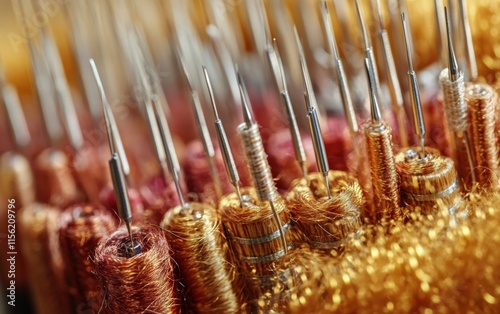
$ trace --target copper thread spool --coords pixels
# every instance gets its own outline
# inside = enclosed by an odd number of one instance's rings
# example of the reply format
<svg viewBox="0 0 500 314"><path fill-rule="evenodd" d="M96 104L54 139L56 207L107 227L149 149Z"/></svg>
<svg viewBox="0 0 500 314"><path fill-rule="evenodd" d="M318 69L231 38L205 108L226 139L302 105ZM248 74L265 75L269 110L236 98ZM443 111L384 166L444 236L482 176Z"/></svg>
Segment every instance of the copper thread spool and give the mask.
<svg viewBox="0 0 500 314"><path fill-rule="evenodd" d="M98 298L99 290L99 285L97 279L93 273L93 265L92 260L94 253L99 241L113 232L116 228L116 223L114 218L111 213L101 206L97 207L88 204L72 206L64 211L59 218L59 238L61 250L64 262L64 276L66 280L66 287L72 298L73 303L72 306L75 311L90 310L90 306L95 305L93 300ZM93 308L92 311L97 312L100 308Z"/></svg>
<svg viewBox="0 0 500 314"><path fill-rule="evenodd" d="M298 179L293 182L291 189L287 196L287 203L295 224L303 233L312 247L320 249L336 249L340 248L347 237L360 229L361 225L361 214L365 202L362 190L357 180L351 175L341 171L330 171L328 174L332 198L328 199L323 178L320 173L311 173L305 178Z"/></svg>
<svg viewBox="0 0 500 314"><path fill-rule="evenodd" d="M67 156L61 151L50 149L45 150L35 159L34 172L37 179L37 194L39 201L45 203L59 207L64 208L72 204L81 199L81 196L71 172L68 162Z"/></svg>
<svg viewBox="0 0 500 314"><path fill-rule="evenodd" d="M472 147L472 154L474 158L475 172L477 180L480 186L484 188L497 188L499 184L498 172L499 162L497 143L497 139L495 135L495 113L498 95L491 86L484 84L471 84L466 86L465 96L468 105L469 119L468 131L471 137Z"/></svg>
<svg viewBox="0 0 500 314"><path fill-rule="evenodd" d="M449 158L440 155L436 149L426 147L426 157L419 157L420 148L409 148L398 153L395 158L397 172L400 177L400 185L402 205L411 210L419 208L420 212L425 215L431 214L443 209L453 213L457 206L460 200L460 194L457 176L453 161Z"/></svg>
<svg viewBox="0 0 500 314"><path fill-rule="evenodd" d="M401 215L398 175L396 171L396 166L394 160L391 137L391 129L382 121L378 124L368 123L365 127L365 137L366 151L368 156L372 181L373 201L368 211L368 218L374 221L388 221L392 219L398 219Z"/></svg>
<svg viewBox="0 0 500 314"><path fill-rule="evenodd" d="M242 275L250 290L249 294L255 297L269 290L274 284L273 279L287 280L288 276L286 269L281 269L276 263L286 255L278 225L268 202L259 201L257 193L253 188L243 188L242 192L244 203L242 208L236 192L225 196L219 202L219 214L223 223L230 242L230 246L236 256L235 262L238 266L238 271ZM288 246L290 250L296 237L292 228L291 218L283 200L279 197L275 202L276 210L280 218Z"/></svg>
<svg viewBox="0 0 500 314"><path fill-rule="evenodd" d="M158 227L148 226L150 227L133 228L134 239L143 251L129 258L125 256L126 245L130 243L129 234L125 228L121 228L99 244L95 251L94 262L94 270L98 279L99 285L102 289L100 296L102 300L96 300L92 308L98 308L100 313L177 313L179 309L179 301L174 290L174 263L171 257L171 251L163 232Z"/></svg>
<svg viewBox="0 0 500 314"><path fill-rule="evenodd" d="M185 207L179 206L174 208L167 213L160 226L165 230L165 235L173 251L173 257L180 270L181 281L185 286L186 299L188 302L187 307L197 313L234 313L238 311L239 304L231 283L231 276L232 266L225 259L227 247L227 243L222 231L215 209L206 204L198 203L187 203Z"/></svg>
<svg viewBox="0 0 500 314"><path fill-rule="evenodd" d="M145 184L140 187L139 191L144 204L144 208L142 212L143 219L143 223L147 224L151 224L159 226L166 212L180 204L179 198L177 194L176 187L174 181L170 180L166 183L163 175L157 175Z"/></svg>
<svg viewBox="0 0 500 314"><path fill-rule="evenodd" d="M69 297L62 285L62 257L59 248L57 236L57 223L60 213L59 209L38 203L35 203L20 210L18 220L18 229L22 247L22 253L25 259L26 265L26 270L29 280L29 284L33 302L37 313L41 314L66 313L73 313L70 309Z"/></svg>

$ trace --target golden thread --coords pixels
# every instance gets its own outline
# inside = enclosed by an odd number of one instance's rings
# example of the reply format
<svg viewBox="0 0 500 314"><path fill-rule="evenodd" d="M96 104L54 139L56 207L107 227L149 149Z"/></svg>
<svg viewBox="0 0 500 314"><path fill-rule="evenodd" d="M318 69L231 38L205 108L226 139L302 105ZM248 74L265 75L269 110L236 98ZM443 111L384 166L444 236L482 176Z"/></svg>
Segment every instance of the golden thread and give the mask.
<svg viewBox="0 0 500 314"><path fill-rule="evenodd" d="M364 127L365 135L366 151L368 156L372 181L373 201L368 211L368 219L374 221L388 221L392 219L398 219L401 215L398 180L392 147L392 140L391 129L383 123L376 125L369 123Z"/></svg>
<svg viewBox="0 0 500 314"><path fill-rule="evenodd" d="M19 208L25 207L31 205L35 200L35 189L34 184L35 184L32 172L28 160L23 156L11 152L7 152L0 157L0 194L6 199L10 199L12 198L16 200L16 207Z"/></svg>
<svg viewBox="0 0 500 314"><path fill-rule="evenodd" d="M287 269L281 269L276 262L285 256L283 244L280 238L279 227L273 215L269 202L259 202L256 191L252 188L245 188L241 190L244 198L244 205L242 209L238 196L234 193L224 196L219 203L219 214L224 225L238 270L238 274L243 277L242 281L247 282L247 298L254 298L268 291L274 277L286 277ZM292 228L289 211L279 196L275 201L275 207L283 225L287 242L290 249L298 236Z"/></svg>
<svg viewBox="0 0 500 314"><path fill-rule="evenodd" d="M328 200L323 176L318 173L311 173L305 178L295 180L292 184L291 190L288 194L286 200L295 224L302 232L313 247L329 249L340 247L346 237L355 232L361 227L361 220L360 216L365 202L362 189L356 179L350 174L340 171L329 171L328 177L332 197Z"/></svg>
<svg viewBox="0 0 500 314"><path fill-rule="evenodd" d="M59 207L64 208L82 198L77 188L76 183L72 175L71 170L68 165L68 159L63 152L51 149L44 150L36 159L34 166L34 172L37 179L37 196L39 201L45 203Z"/></svg>
<svg viewBox="0 0 500 314"><path fill-rule="evenodd" d="M62 259L60 252L57 235L57 223L60 212L58 209L37 203L24 208L19 212L18 221L18 231L20 236L22 251L26 264L26 270L29 280L29 285L33 302L37 313L44 314L63 313L71 313L69 302L69 296L63 288Z"/></svg>
<svg viewBox="0 0 500 314"><path fill-rule="evenodd" d="M420 147L415 148L409 148L397 154L395 158L397 172L400 177L401 200L404 206L410 206L405 209L413 211L418 210L425 215L434 213L441 209L449 210L456 206L460 198L460 192L457 179L457 176L453 161L449 158L441 156L437 150L432 148L426 147L426 158L419 158Z"/></svg>
<svg viewBox="0 0 500 314"><path fill-rule="evenodd" d="M227 249L226 240L222 232L215 209L206 204L198 203L188 203L186 207L178 206L167 212L160 226L165 229L165 235L173 251L173 257L180 269L181 281L185 286L185 291L188 308L198 313L236 313L239 307L236 295L231 284L231 276L232 266L225 259L224 247Z"/></svg>
<svg viewBox="0 0 500 314"><path fill-rule="evenodd" d="M499 162L497 140L495 136L495 113L498 95L493 88L485 84L470 84L466 86L466 99L468 104L469 116L469 122L468 131L471 137L472 146L472 150L474 158L475 172L478 183L484 188L497 188L499 185L499 170L498 172Z"/></svg>
<svg viewBox="0 0 500 314"><path fill-rule="evenodd" d="M88 205L75 205L65 210L61 215L59 219L59 238L61 250L64 262L64 276L66 280L66 288L72 297L73 307L76 310L90 309L89 307L98 296L100 291L97 279L93 273L94 266L92 261L92 257L99 241L113 232L116 228L115 219L111 213L103 207L97 207ZM94 308L93 311L97 312L100 308Z"/></svg>
<svg viewBox="0 0 500 314"><path fill-rule="evenodd" d="M450 220L450 216L444 212L432 217L417 214L418 218L412 222L395 221L390 233L380 226L365 226L363 238L350 240L343 259L323 260L318 262L312 259L308 265L309 271L305 270L297 277L296 286L290 297L289 308L280 312L296 313L497 313L500 302L500 258L498 226L500 222L498 207L500 200L500 193L482 195L467 202L466 206L472 215L457 226Z"/></svg>
<svg viewBox="0 0 500 314"><path fill-rule="evenodd" d="M100 299L96 300L93 308L99 309L98 313L174 313L179 312L179 302L174 289L175 284L173 265L170 248L162 231L158 227L148 226L149 227L133 228L134 240L141 244L142 252L130 258L122 257L120 252L125 244L129 242L129 236L126 228L121 228L99 244L95 251L94 261L95 273L101 288Z"/></svg>

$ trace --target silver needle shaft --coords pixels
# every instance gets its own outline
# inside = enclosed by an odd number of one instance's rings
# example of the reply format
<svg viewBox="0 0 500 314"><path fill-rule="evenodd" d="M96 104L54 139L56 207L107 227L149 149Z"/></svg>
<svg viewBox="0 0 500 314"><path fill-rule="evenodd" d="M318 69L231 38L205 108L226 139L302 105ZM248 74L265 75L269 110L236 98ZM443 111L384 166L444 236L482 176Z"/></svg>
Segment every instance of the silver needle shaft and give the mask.
<svg viewBox="0 0 500 314"><path fill-rule="evenodd" d="M410 98L412 106L415 130L416 134L420 137L421 153L421 157L425 157L425 127L419 90L416 74L413 68L411 45L410 46L411 35L409 34L405 12L401 14L405 42L406 52L409 69L407 73L408 74L410 91Z"/></svg>
<svg viewBox="0 0 500 314"><path fill-rule="evenodd" d="M331 194L328 177L329 169L324 143L322 136L321 129L316 109L311 103L311 98L314 97L312 86L309 84L310 80L308 71L304 61L302 58L298 58L300 62L305 89L304 93L307 110L307 115L309 120L310 132L311 132L318 170L322 173L327 191L328 198L331 199Z"/></svg>
<svg viewBox="0 0 500 314"><path fill-rule="evenodd" d="M467 6L465 0L458 0L459 4L460 13L462 29L465 39L466 50L467 62L469 73L469 81L473 82L477 80L478 74L477 64L474 49L470 25L468 18Z"/></svg>
<svg viewBox="0 0 500 314"><path fill-rule="evenodd" d="M283 64L279 52L275 39L274 38L272 47L270 46L267 47L267 55L280 93L284 104L287 115L290 132L296 160L301 167L304 177L307 177L307 165L306 156L299 129L293 108L289 95L287 87Z"/></svg>
<svg viewBox="0 0 500 314"><path fill-rule="evenodd" d="M215 117L214 123L217 137L224 161L225 165L226 172L231 183L234 187L240 201L240 205L243 206L243 202L240 190L240 179L236 164L234 160L226 133L224 127L220 118L219 117L215 101L215 99L210 79L206 68L202 66L203 71L213 110Z"/></svg>
<svg viewBox="0 0 500 314"><path fill-rule="evenodd" d="M117 151L117 143L121 143L120 136L116 128L114 126L114 118L108 103L106 97L97 68L93 59L89 59L99 91L101 95L102 104L107 130L108 137L111 156L109 160L109 166L112 179L119 217L123 219L126 225L130 240L130 245L126 246L127 250L127 257L131 257L136 254L135 246L131 228L132 220L132 213L125 176L123 169L123 163Z"/></svg>

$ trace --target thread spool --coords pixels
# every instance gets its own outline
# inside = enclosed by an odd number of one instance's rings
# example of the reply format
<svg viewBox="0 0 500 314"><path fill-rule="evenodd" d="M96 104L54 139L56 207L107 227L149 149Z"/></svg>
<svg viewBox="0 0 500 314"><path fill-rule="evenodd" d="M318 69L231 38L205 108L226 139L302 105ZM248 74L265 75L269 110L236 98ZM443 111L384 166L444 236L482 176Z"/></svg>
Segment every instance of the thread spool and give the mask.
<svg viewBox="0 0 500 314"><path fill-rule="evenodd" d="M12 198L16 200L16 207L19 208L25 207L31 205L35 199L35 191L33 175L28 161L25 157L11 152L7 152L0 157L0 194L6 199Z"/></svg>
<svg viewBox="0 0 500 314"><path fill-rule="evenodd" d="M61 208L65 208L71 204L81 200L81 196L71 172L68 162L67 156L61 151L50 149L46 149L36 159L34 165L34 173L37 179L37 197L40 202L55 206Z"/></svg>
<svg viewBox="0 0 500 314"><path fill-rule="evenodd" d="M71 296L73 301L72 308L78 312L85 310L91 310L90 306L95 305L93 300L98 298L99 290L99 285L97 279L93 273L93 267L92 258L99 241L113 232L116 228L116 221L110 212L103 207L86 204L75 205L65 210L60 216L58 230L60 246L64 262L64 277L66 280L66 288ZM98 312L99 308L93 308L92 312Z"/></svg>
<svg viewBox="0 0 500 314"><path fill-rule="evenodd" d="M26 270L29 281L29 287L36 312L41 314L66 313L71 313L69 301L69 297L62 285L62 258L58 244L57 233L57 223L60 213L59 209L38 203L35 203L20 210L18 218L18 230L20 238L23 256L26 263Z"/></svg>
<svg viewBox="0 0 500 314"><path fill-rule="evenodd" d="M383 122L377 125L369 122L364 128L365 134L365 143L370 167L370 171L372 183L373 200L368 213L368 218L374 221L388 221L392 219L397 219L401 216L400 201L398 182L398 176L394 160L391 135L391 129Z"/></svg>
<svg viewBox="0 0 500 314"><path fill-rule="evenodd" d="M424 215L436 213L439 210L447 210L453 213L460 200L460 194L457 176L453 161L449 158L441 156L438 150L426 147L426 158L419 158L420 147L406 149L397 154L395 158L397 172L400 177L400 183L401 203L411 210L419 210Z"/></svg>
<svg viewBox="0 0 500 314"><path fill-rule="evenodd" d="M4 207L0 211L0 234L3 235L5 240L0 244L0 268L2 271L1 278L3 283L6 284L10 282L8 276L10 268L10 263L6 260L10 257L7 255L8 249L8 235L11 234L8 226L9 214L17 214L19 209L31 205L35 200L35 190L33 176L28 160L23 156L11 152L7 152L0 157L0 199L5 200ZM17 257L16 266L16 288L20 293L27 288L27 282L25 264L21 254ZM17 235L19 244L21 241ZM10 206L12 200L15 202Z"/></svg>
<svg viewBox="0 0 500 314"><path fill-rule="evenodd" d="M224 226L238 266L238 272L244 277L243 281L247 283L249 290L246 297L251 299L267 292L274 284L273 279L288 280L288 271L277 266L277 261L285 256L285 251L280 236L279 227L268 202L259 201L256 191L252 188L243 188L242 192L244 203L242 208L238 196L234 193L224 196L219 203L219 214ZM280 196L275 202L275 208L280 218L288 245L291 250L297 237L292 228L290 214Z"/></svg>
<svg viewBox="0 0 500 314"><path fill-rule="evenodd" d="M173 257L180 270L181 281L185 286L184 291L188 302L187 307L191 310L198 313L236 313L239 308L238 300L231 284L231 278L232 266L225 260L227 244L214 208L206 204L198 203L187 203L186 207L178 206L167 212L160 226L165 229L165 235L173 251Z"/></svg>
<svg viewBox="0 0 500 314"><path fill-rule="evenodd" d="M255 188L259 200L264 201L272 201L279 196L278 195L277 191L267 159L267 158L259 131L259 124L254 123L249 126L242 124L238 126L238 130L246 155Z"/></svg>
<svg viewBox="0 0 500 314"><path fill-rule="evenodd" d="M469 119L468 131L471 137L472 147L472 154L474 158L475 172L477 180L481 187L486 189L491 188L491 189L499 187L499 170L499 162L497 140L495 136L495 112L497 103L498 95L493 88L485 84L470 84L466 86L465 95L468 107Z"/></svg>
<svg viewBox="0 0 500 314"><path fill-rule="evenodd" d="M138 223L143 221L144 206L142 198L140 193L136 189L132 188L128 188L128 194L130 201L132 214L134 218L134 222ZM100 202L103 206L111 212L115 214L116 219L119 220L116 198L114 191L113 185L106 185L101 191L99 196Z"/></svg>
<svg viewBox="0 0 500 314"><path fill-rule="evenodd" d="M94 270L101 288L100 299L95 301L94 308L100 309L100 313L174 313L179 311L179 301L175 292L174 266L171 256L171 251L163 232L157 227L149 226L147 227L133 228L134 240L142 247L142 252L129 258L124 256L125 247L130 241L129 234L125 228L121 228L100 243L96 249L94 259Z"/></svg>
<svg viewBox="0 0 500 314"><path fill-rule="evenodd" d="M320 249L340 249L347 237L361 228L361 220L360 216L365 202L362 189L357 181L353 176L341 171L330 171L327 178L330 182L331 198L327 198L326 189L322 175L318 173L311 173L306 178L298 179L293 182L291 189L287 196L286 200L295 224L303 233L312 247Z"/></svg>

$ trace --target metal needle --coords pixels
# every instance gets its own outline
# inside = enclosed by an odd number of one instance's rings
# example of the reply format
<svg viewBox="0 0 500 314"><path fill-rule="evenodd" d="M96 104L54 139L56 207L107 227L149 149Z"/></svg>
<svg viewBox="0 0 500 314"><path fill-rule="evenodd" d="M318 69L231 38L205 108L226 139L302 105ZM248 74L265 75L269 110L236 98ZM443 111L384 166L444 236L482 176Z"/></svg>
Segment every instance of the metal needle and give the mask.
<svg viewBox="0 0 500 314"><path fill-rule="evenodd" d="M324 143L322 136L321 129L316 109L312 104L311 98L314 98L314 93L310 84L310 79L308 71L304 61L301 57L299 59L301 67L305 90L304 93L307 111L307 115L309 119L310 131L311 132L318 170L322 173L327 191L328 199L331 199L331 194L328 176L329 171L329 167L327 159L326 154Z"/></svg>
<svg viewBox="0 0 500 314"><path fill-rule="evenodd" d="M467 62L469 73L469 81L473 82L477 80L478 74L477 63L474 50L470 25L468 18L468 14L467 10L466 1L464 0L458 0L459 4L460 13L462 29L465 39Z"/></svg>
<svg viewBox="0 0 500 314"><path fill-rule="evenodd" d="M290 132L294 149L295 157L302 170L303 176L307 177L307 164L305 152L296 118L289 95L283 65L275 39L273 39L273 46L268 46L266 49L269 62L270 62L273 73L286 110Z"/></svg>
<svg viewBox="0 0 500 314"><path fill-rule="evenodd" d="M447 34L448 50L448 66L449 78L451 82L456 82L459 77L462 73L460 71L458 67L458 63L456 57L453 46L451 30L451 26L448 14L447 8L445 6L444 10L446 25ZM466 128L462 132L468 160L469 165L470 169L471 179L472 183L476 183L477 181L476 175L474 170L474 164L472 152L471 144L469 140L469 136ZM463 89L460 96L461 100L465 102L464 95ZM455 106L458 104L450 104ZM462 134L456 134L460 136Z"/></svg>
<svg viewBox="0 0 500 314"><path fill-rule="evenodd" d="M359 148L357 136L359 128L355 113L350 90L349 88L348 81L344 68L342 60L340 58L332 24L331 23L330 12L326 1L324 1L322 11L323 25L325 30L328 43L328 48L330 55L333 59L339 83L340 92L341 94L343 107L349 128L355 154L358 161L358 165L361 165L361 155Z"/></svg>
<svg viewBox="0 0 500 314"><path fill-rule="evenodd" d="M425 157L425 127L419 90L416 74L413 68L412 55L410 44L411 36L409 33L405 13L402 13L401 16L404 34L405 43L407 59L409 69L407 73L409 80L410 94L410 98L412 106L415 130L416 134L420 137L421 153L420 157L422 158Z"/></svg>
<svg viewBox="0 0 500 314"><path fill-rule="evenodd" d="M240 180L238 171L233 156L225 130L221 120L218 114L213 91L210 79L207 71L204 65L202 67L213 110L215 117L214 123L217 137L224 161L227 174L229 179L231 183L234 187L240 201L240 206L243 206L243 202L241 193L240 188Z"/></svg>
<svg viewBox="0 0 500 314"><path fill-rule="evenodd" d="M408 147L408 138L406 130L404 104L401 88L398 77L395 63L388 34L385 28L382 10L380 0L376 0L376 5L379 18L379 34L383 49L383 55L387 70L388 87L389 87L393 109L397 116L399 129L399 133L402 147Z"/></svg>
<svg viewBox="0 0 500 314"><path fill-rule="evenodd" d="M102 104L107 131L111 156L109 160L109 164L114 190L119 216L124 220L127 228L130 239L130 246L127 246L127 256L130 257L136 254L135 245L133 238L131 229L132 219L132 214L125 174L123 170L123 161L117 152L117 144L121 143L120 136L117 130L114 126L115 124L113 115L109 106L97 68L93 59L89 59L99 91L101 95Z"/></svg>
<svg viewBox="0 0 500 314"><path fill-rule="evenodd" d="M203 145L206 157L209 164L209 168L214 184L216 195L219 200L222 196L222 190L221 186L220 177L218 171L215 160L215 152L211 137L208 129L202 107L198 93L192 84L187 69L185 62L179 50L178 55L184 75L188 84L190 90L192 107L195 115L196 122L201 140Z"/></svg>

